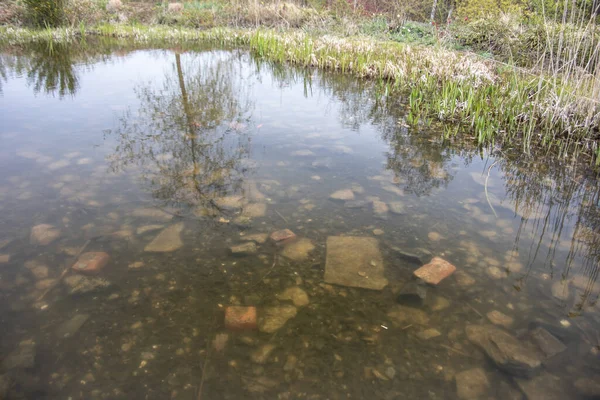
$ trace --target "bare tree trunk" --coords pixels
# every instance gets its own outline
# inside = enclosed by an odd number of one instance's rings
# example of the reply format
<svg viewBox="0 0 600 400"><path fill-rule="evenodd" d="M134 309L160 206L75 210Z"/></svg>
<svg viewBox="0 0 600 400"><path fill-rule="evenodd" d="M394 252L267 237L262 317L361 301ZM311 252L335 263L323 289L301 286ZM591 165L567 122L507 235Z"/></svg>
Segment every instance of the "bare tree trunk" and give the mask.
<svg viewBox="0 0 600 400"><path fill-rule="evenodd" d="M435 14L436 9L438 0L434 0L430 17L430 23L432 23L434 22Z"/></svg>

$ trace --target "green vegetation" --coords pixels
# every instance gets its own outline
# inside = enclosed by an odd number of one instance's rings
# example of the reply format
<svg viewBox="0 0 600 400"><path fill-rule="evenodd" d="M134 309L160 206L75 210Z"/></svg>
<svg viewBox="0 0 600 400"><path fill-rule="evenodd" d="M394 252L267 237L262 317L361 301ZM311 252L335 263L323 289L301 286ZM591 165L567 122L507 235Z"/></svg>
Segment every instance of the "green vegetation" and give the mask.
<svg viewBox="0 0 600 400"><path fill-rule="evenodd" d="M23 0L26 12L24 16L26 21L35 26L41 27L48 26L52 27L59 26L63 20L64 4L63 0Z"/></svg>
<svg viewBox="0 0 600 400"><path fill-rule="evenodd" d="M305 3L301 6L291 3L260 3L254 0L139 3L132 2L87 0L65 0L60 13L61 22L68 27L50 29L51 22L37 23L47 29L37 30L17 27L12 16L10 24L0 28L0 41L11 46L40 41L68 42L82 35L131 38L146 44L203 40L208 42L249 47L255 54L270 60L326 69L377 80L385 93L400 92L406 99L406 122L413 125L429 124L435 121L447 122L452 128L445 128L445 139L469 132L478 144L520 145L526 154L537 148L562 158L585 159L600 167L600 31L594 11L595 5L586 0L566 6L553 0L533 0L530 4L510 0L463 0L456 3L440 2L434 10L434 24L429 23L430 2L416 2L405 5L377 1L377 10L370 10L371 3L337 1ZM30 15L32 11L28 5L23 15ZM33 19L22 17L23 24ZM452 22L452 12L459 18Z"/></svg>

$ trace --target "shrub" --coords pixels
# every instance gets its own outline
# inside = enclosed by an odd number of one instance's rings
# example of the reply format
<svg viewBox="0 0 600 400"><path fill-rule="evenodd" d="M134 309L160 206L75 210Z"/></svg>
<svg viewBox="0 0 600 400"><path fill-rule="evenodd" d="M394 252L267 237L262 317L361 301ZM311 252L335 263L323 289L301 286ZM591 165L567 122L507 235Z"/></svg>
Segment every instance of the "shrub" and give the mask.
<svg viewBox="0 0 600 400"><path fill-rule="evenodd" d="M63 14L64 0L24 0L24 4L26 8L26 17L31 24L41 27L49 26L53 27L58 26L63 22Z"/></svg>
<svg viewBox="0 0 600 400"><path fill-rule="evenodd" d="M121 0L109 0L106 6L106 10L109 12L115 12L119 11L122 7L123 6Z"/></svg>
<svg viewBox="0 0 600 400"><path fill-rule="evenodd" d="M178 13L182 11L183 9L184 8L182 3L169 3L168 6L167 11L173 13Z"/></svg>
<svg viewBox="0 0 600 400"><path fill-rule="evenodd" d="M83 22L83 23L88 24L97 23L102 17L102 10L97 0L67 0L64 6L64 15L66 22L73 26Z"/></svg>
<svg viewBox="0 0 600 400"><path fill-rule="evenodd" d="M171 3L165 13L159 17L159 23L169 25L177 25L194 28L209 28L215 25L215 21L214 11L207 9L188 7L172 7L171 4L180 4L178 3Z"/></svg>
<svg viewBox="0 0 600 400"><path fill-rule="evenodd" d="M459 0L457 3L456 12L459 18L469 20L498 16L503 13L514 14L521 14L523 10L521 6L516 2L512 0Z"/></svg>

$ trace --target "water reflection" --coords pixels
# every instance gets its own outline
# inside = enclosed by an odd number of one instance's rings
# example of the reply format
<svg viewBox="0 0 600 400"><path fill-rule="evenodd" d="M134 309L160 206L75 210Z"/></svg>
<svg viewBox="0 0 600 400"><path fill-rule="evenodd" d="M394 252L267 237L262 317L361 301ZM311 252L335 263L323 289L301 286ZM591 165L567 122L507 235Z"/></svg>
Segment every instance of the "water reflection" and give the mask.
<svg viewBox="0 0 600 400"><path fill-rule="evenodd" d="M248 95L249 89L244 83L239 54L212 53L188 56L182 64L182 55L177 52L159 87L152 82L139 85L136 89L136 95L139 101L139 108L130 111L120 119L120 125L112 134L118 138L118 145L110 158L113 171L120 171L131 165L136 165L142 168L141 178L154 198L165 204L177 206L187 205L195 208L195 212L204 215L220 214L223 210L215 200L227 195L242 194L244 177L248 170L242 161L248 158L250 147L249 127L252 105Z"/></svg>
<svg viewBox="0 0 600 400"><path fill-rule="evenodd" d="M0 199L22 204L23 213L10 213L10 234L0 233L0 253L9 255L0 274L0 294L5 300L1 316L8 318L6 351L36 348L30 343L20 344L26 333L43 343L42 376L53 376L49 386L62 396L88 392L93 377L98 393L124 399L123 388L147 391L152 398L197 398L198 378L206 373L205 398L292 398L295 392L318 398L354 397L405 398L453 397L464 372L484 373L488 397L513 398L534 388L499 371L493 348L484 356L467 332L467 325L497 331L489 322L500 325L518 349L539 326L559 341L551 351L563 352L561 362L545 362L540 380L554 373L561 385L569 385L597 365L597 313L600 236L599 188L596 179L578 170L494 151L482 151L469 142L445 141L442 126L407 127L404 120L405 105L402 96L387 96L378 84L311 70L298 70L253 59L243 51L186 52L181 49L137 53L136 63L113 66L111 74L151 61L162 68L143 81L136 80L130 102L113 101L110 116L97 126L83 122L76 129L90 129L83 140L76 136L53 154L51 147L28 148L36 135L2 134L10 150L0 153L0 166L11 172L0 178ZM53 292L42 306L31 302L77 250L86 232L98 229L104 236L92 245L110 254L114 261L100 275L115 291L74 299L62 291ZM388 287L378 292L323 283L330 237L361 236L363 242L377 243L371 267L384 265ZM450 259L459 270L437 287L428 287L421 306L399 308L399 298L421 258L437 255ZM260 313L268 309L277 334L228 332L223 326L223 307L230 305L256 306ZM28 235L33 224L53 224L61 237L43 247L32 247ZM95 70L77 70L81 59L73 48L70 62L76 98L86 98L85 74L100 79ZM24 51L4 65L3 76L12 81L15 70L24 75L32 63ZM73 355L45 328L82 330L86 336L70 342ZM300 240L282 245L273 244L268 235L284 228L292 229ZM107 83L113 97L131 96L130 89ZM177 209L177 217L151 209L141 202ZM120 44L118 56L97 55L108 63L135 48ZM148 247L167 233L171 246ZM361 269L352 277L360 282L369 275ZM75 207L69 200L80 197L86 207ZM50 84L48 92L60 94L60 84ZM40 78L42 87L62 79ZM95 135L108 126L103 143ZM70 365L73 360L85 364L80 371ZM508 374L523 372L508 364ZM421 297L417 289L408 296ZM44 200L29 203L36 195Z"/></svg>
<svg viewBox="0 0 600 400"><path fill-rule="evenodd" d="M35 42L25 50L20 51L18 56L3 54L0 63L0 95L2 91L2 81L7 81L9 77L8 71L17 75L23 75L27 77L27 82L35 93L57 94L60 98L75 94L79 86L79 81L74 58L77 47L62 43L53 43Z"/></svg>
<svg viewBox="0 0 600 400"><path fill-rule="evenodd" d="M443 139L443 127L436 126L409 128L405 123L404 115L405 105L401 96L384 96L377 86L363 81L312 71L298 71L273 65L270 69L282 87L299 82L304 86L304 97L311 97L320 92L335 99L340 105L337 117L342 124L358 132L364 125L374 125L387 145L385 168L394 175L393 185L418 196L429 196L434 189L447 187L453 179L459 163L469 166L475 159L487 160L479 174L482 185L490 173L497 177L493 168L499 168L504 191L490 190L485 199L494 215L495 219L499 219L494 207L499 207L504 216L518 221L512 251L526 256L526 269L514 275L514 287L518 292L522 289L534 268L541 272L542 278L554 283L554 291L566 293L574 288L575 294L562 301L570 316L576 316L595 306L600 296L598 277L600 269L600 187L595 176L586 167L564 166L558 163L540 162L514 154L497 152L494 157L482 152L470 141L455 141L449 143Z"/></svg>

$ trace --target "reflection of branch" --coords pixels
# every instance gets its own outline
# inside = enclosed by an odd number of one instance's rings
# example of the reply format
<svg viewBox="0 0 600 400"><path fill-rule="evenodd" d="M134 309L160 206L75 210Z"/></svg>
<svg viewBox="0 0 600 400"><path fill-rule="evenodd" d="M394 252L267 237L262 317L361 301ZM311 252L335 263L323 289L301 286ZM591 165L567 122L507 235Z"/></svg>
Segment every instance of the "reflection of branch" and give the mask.
<svg viewBox="0 0 600 400"><path fill-rule="evenodd" d="M488 193L488 181L490 176L490 172L492 168L495 164L499 162L499 160L497 160L492 163L488 169L484 187L486 198L488 203L496 218L498 218L498 217L495 210L490 201Z"/></svg>

